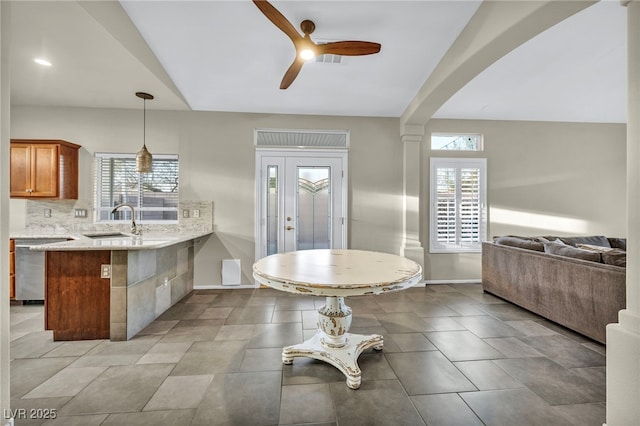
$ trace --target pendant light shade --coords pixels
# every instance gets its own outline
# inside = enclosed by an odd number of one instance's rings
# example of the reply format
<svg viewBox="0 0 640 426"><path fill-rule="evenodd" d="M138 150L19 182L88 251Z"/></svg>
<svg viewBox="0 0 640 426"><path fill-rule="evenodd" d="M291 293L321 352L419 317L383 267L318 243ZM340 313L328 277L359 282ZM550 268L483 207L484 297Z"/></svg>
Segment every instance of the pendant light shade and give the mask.
<svg viewBox="0 0 640 426"><path fill-rule="evenodd" d="M136 165L138 173L150 173L152 170L152 156L146 147L146 101L154 99L152 95L142 92L136 92L136 96L144 100L143 113L143 146L140 151L136 155Z"/></svg>

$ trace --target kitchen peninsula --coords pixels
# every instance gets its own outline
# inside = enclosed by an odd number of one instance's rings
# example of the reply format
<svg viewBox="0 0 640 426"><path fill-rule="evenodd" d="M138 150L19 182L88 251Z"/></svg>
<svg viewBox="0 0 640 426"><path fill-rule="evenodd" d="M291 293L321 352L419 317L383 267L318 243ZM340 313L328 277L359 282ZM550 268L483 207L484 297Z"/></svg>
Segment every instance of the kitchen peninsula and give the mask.
<svg viewBox="0 0 640 426"><path fill-rule="evenodd" d="M129 340L133 337L171 306L179 301L193 289L194 248L196 243L210 235L211 231L186 233L151 233L139 236L116 233L88 234L63 242L34 246L31 250L45 251L45 329L52 330L54 340L109 339L113 341Z"/></svg>

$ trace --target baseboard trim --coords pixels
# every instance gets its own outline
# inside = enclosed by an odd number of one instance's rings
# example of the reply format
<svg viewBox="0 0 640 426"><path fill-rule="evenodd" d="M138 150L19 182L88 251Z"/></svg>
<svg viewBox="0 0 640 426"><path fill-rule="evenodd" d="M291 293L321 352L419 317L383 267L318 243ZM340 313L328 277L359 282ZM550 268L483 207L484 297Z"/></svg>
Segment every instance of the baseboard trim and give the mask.
<svg viewBox="0 0 640 426"><path fill-rule="evenodd" d="M481 279L466 279L464 280L426 280L424 281L425 285L438 285L445 284L443 285L452 284L478 284L482 282Z"/></svg>
<svg viewBox="0 0 640 426"><path fill-rule="evenodd" d="M219 290L246 289L253 289L257 288L256 286L252 285L194 285L193 289L196 290Z"/></svg>

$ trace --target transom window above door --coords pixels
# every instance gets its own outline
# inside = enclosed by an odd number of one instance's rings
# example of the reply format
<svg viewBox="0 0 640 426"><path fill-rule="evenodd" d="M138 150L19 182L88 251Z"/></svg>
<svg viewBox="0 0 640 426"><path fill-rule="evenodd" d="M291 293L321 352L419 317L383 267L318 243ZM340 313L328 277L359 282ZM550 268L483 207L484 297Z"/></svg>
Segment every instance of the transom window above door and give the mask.
<svg viewBox="0 0 640 426"><path fill-rule="evenodd" d="M432 133L431 138L431 149L434 150L461 151L483 151L483 138L482 134L476 134L468 133L470 134L452 133Z"/></svg>

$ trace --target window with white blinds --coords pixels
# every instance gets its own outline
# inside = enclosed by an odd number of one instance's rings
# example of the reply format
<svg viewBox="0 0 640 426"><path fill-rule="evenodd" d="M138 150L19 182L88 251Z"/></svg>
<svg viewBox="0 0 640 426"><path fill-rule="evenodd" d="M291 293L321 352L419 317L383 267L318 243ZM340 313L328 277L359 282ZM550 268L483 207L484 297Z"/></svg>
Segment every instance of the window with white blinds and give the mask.
<svg viewBox="0 0 640 426"><path fill-rule="evenodd" d="M440 252L472 252L481 251L481 242L486 239L486 159L431 158L430 179L430 251L435 253Z"/></svg>
<svg viewBox="0 0 640 426"><path fill-rule="evenodd" d="M179 174L178 155L162 155L154 154L153 159L152 172L143 174L137 172L136 167L135 154L95 153L96 197L95 202L98 222L124 220L131 221L131 209L121 209L112 215L111 211L116 206L123 203L130 203L134 208L137 222L142 223L165 222L170 221L177 222L178 216L179 187L178 182Z"/></svg>

